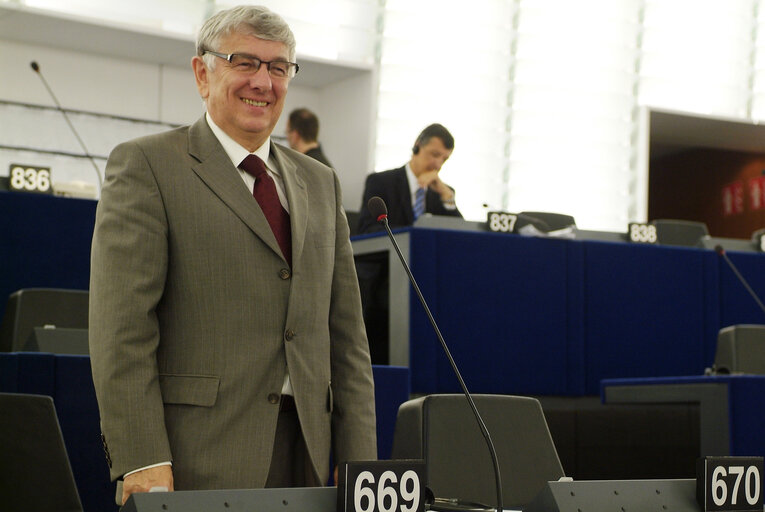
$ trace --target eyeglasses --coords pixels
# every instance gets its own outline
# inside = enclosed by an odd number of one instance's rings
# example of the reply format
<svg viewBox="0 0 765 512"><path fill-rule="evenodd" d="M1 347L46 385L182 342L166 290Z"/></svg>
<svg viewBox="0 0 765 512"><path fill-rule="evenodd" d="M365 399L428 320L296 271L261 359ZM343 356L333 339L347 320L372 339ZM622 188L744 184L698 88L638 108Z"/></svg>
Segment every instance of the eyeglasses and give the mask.
<svg viewBox="0 0 765 512"><path fill-rule="evenodd" d="M286 61L265 61L253 56L242 54L226 54L208 50L204 50L203 55L208 53L225 60L237 71L244 74L253 74L258 72L262 64L266 65L270 76L274 78L290 78L295 76L299 70L298 64Z"/></svg>

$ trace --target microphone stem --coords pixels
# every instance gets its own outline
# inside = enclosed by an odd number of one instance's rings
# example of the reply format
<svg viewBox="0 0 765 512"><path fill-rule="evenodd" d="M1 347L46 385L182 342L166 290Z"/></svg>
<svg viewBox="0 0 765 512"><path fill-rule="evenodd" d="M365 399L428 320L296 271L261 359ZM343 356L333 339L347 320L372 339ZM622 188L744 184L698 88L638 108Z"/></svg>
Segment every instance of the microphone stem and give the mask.
<svg viewBox="0 0 765 512"><path fill-rule="evenodd" d="M72 132L74 134L85 154L95 169L98 178L99 194L100 192L103 180L100 171L93 158L77 131L70 120L66 112L62 107L43 75L39 70L35 70L57 106L60 112L62 113Z"/></svg>
<svg viewBox="0 0 765 512"><path fill-rule="evenodd" d="M471 408L486 442L492 459L495 475L495 482L497 493L497 512L503 512L502 486L498 461L496 451L487 428L471 396L446 343L411 271L409 266L404 257L389 226L387 216L381 220L392 242L397 254L422 305L445 353Z"/></svg>
<svg viewBox="0 0 765 512"><path fill-rule="evenodd" d="M732 262L729 258L726 252L723 251L720 253L734 273L745 288L753 298L756 302L762 311L765 312L765 306L751 287L741 274L737 268Z"/></svg>

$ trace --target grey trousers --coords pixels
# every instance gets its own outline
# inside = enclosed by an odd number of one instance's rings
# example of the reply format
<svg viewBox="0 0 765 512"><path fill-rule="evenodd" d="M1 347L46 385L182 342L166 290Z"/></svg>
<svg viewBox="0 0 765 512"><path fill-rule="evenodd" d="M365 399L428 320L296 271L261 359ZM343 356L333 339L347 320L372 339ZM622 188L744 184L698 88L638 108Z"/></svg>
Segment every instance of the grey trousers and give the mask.
<svg viewBox="0 0 765 512"><path fill-rule="evenodd" d="M303 487L314 487L323 485L316 474L305 443L297 414L292 397L285 395L282 399L274 444L274 449L268 476L265 487L270 488Z"/></svg>

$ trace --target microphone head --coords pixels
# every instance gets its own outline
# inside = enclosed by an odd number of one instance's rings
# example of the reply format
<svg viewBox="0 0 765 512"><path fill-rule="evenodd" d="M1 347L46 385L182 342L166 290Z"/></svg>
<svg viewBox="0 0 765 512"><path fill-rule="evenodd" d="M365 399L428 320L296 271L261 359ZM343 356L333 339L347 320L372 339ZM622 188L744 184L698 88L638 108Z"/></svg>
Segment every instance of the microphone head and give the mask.
<svg viewBox="0 0 765 512"><path fill-rule="evenodd" d="M368 202L368 208L371 214L378 222L386 218L387 218L387 207L384 201L378 196L373 196Z"/></svg>
<svg viewBox="0 0 765 512"><path fill-rule="evenodd" d="M725 252L724 248L720 245L719 244L714 247L715 252L719 255L723 255Z"/></svg>
<svg viewBox="0 0 765 512"><path fill-rule="evenodd" d="M39 66L37 62L35 61L31 61L30 64L31 68L36 72L39 72Z"/></svg>

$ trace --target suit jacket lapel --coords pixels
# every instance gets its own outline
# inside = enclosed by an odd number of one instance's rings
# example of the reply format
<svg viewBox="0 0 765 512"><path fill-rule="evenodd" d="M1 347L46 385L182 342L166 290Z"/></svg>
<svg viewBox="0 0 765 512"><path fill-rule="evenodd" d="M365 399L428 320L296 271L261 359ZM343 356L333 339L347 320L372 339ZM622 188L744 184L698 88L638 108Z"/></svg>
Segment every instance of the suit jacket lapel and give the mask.
<svg viewBox="0 0 765 512"><path fill-rule="evenodd" d="M221 200L260 238L273 250L279 255L283 257L281 250L266 218L256 201L248 191L232 162L210 129L204 116L189 128L189 154L199 162L192 165L192 169Z"/></svg>
<svg viewBox="0 0 765 512"><path fill-rule="evenodd" d="M296 162L281 148L272 142L271 151L279 166L287 197L289 208L292 243L292 256L293 266L298 261L303 250L308 217L308 201L306 185L300 174Z"/></svg>

